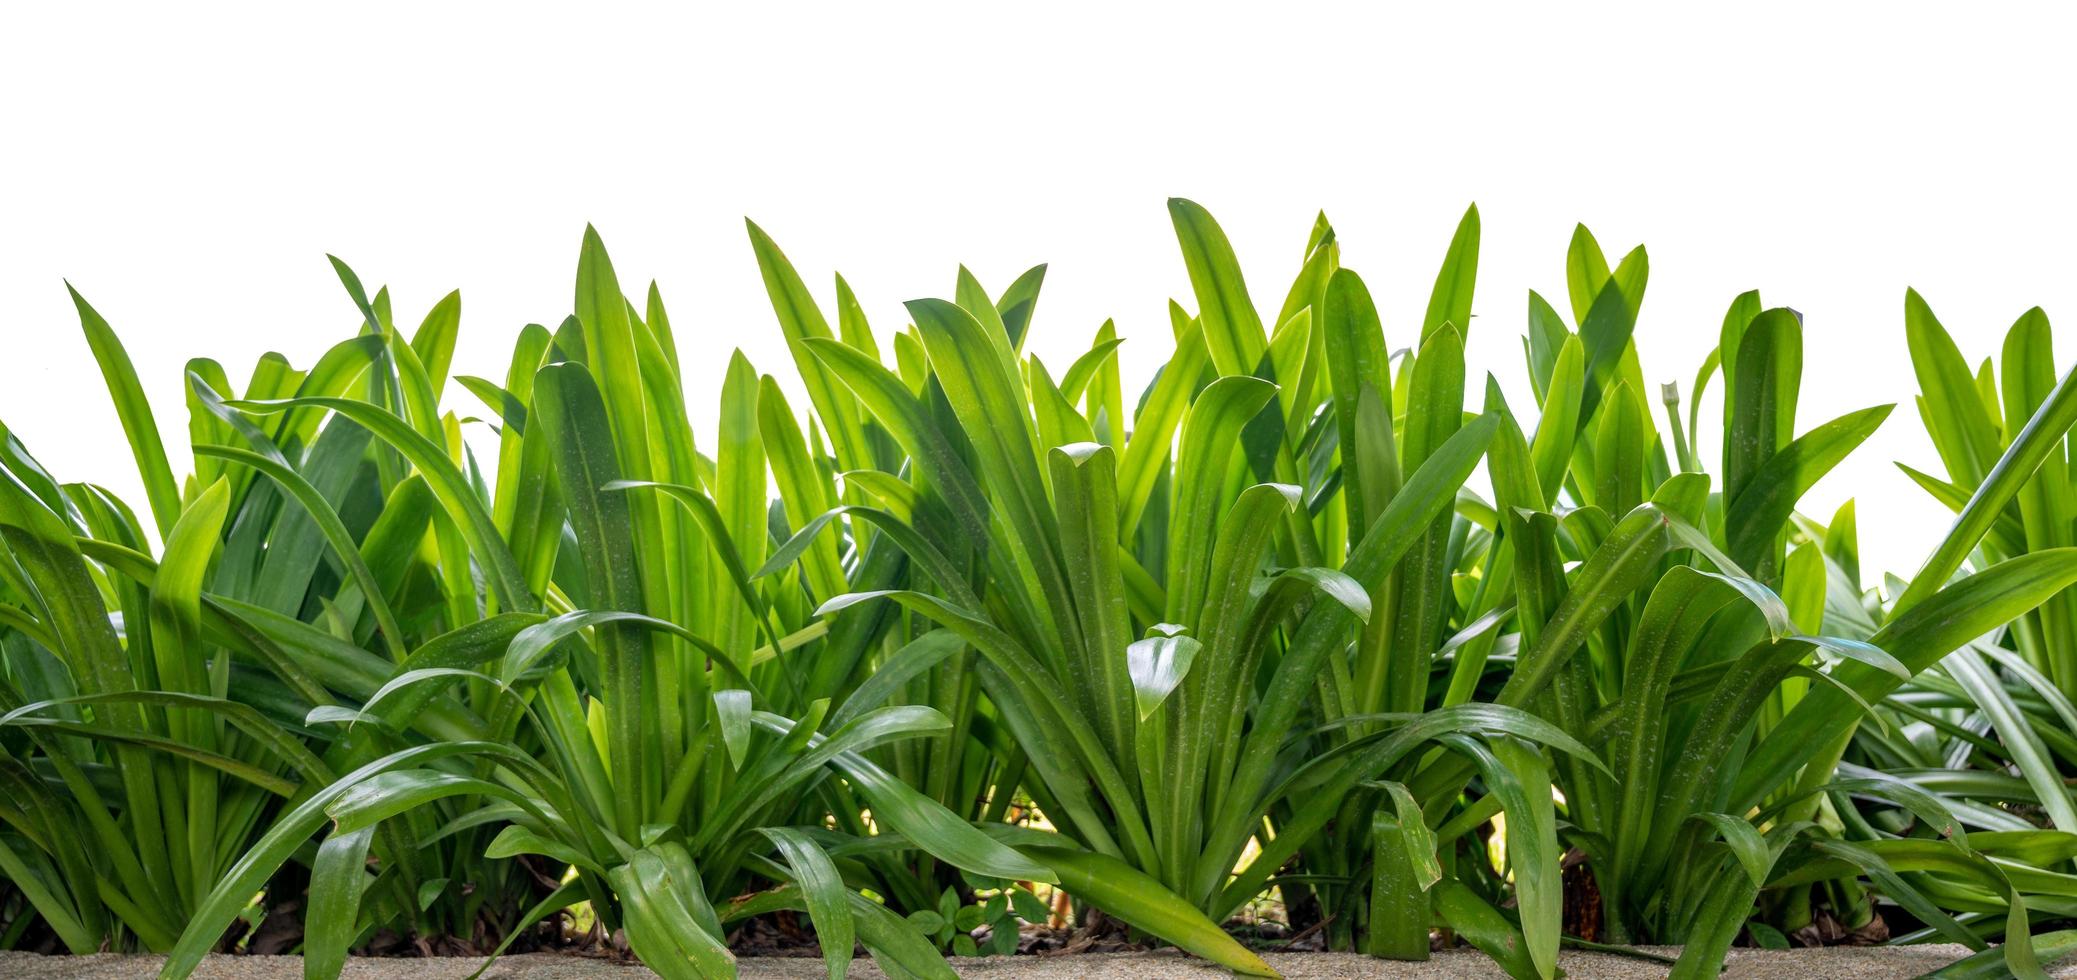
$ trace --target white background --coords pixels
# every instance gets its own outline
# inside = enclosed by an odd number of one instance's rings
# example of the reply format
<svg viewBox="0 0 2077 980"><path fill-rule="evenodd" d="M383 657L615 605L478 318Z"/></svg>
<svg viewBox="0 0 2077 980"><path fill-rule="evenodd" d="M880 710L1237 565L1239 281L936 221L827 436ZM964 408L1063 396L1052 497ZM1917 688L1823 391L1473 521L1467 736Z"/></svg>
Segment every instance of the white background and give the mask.
<svg viewBox="0 0 2077 980"><path fill-rule="evenodd" d="M1751 286L1807 315L1802 428L1869 403L1902 402L1881 433L1805 502L1815 516L1856 495L1869 569L1910 573L1950 516L1897 473L1890 460L1937 466L1915 413L1900 310L1906 284L1920 288L1972 359L1995 353L2006 327L2029 304L2064 317L2060 371L2077 349L2077 196L2072 183L2072 22L2068 13L1961 5L1494 6L1399 13L1283 4L1165 9L1059 3L876 10L877 4L731 5L705 11L410 3L212 7L8 6L0 24L0 416L62 479L99 481L143 504L124 442L60 280L68 276L121 332L174 446L185 436L180 374L188 356L216 357L240 384L260 352L276 349L304 368L358 322L322 255L341 254L371 283L390 283L408 325L451 287L464 292L463 334L454 371L500 377L517 327L566 314L583 223L596 221L631 292L654 276L670 305L703 433L729 349L787 380L792 377L740 220L748 214L775 236L827 303L833 268L855 285L883 342L901 325L900 300L948 293L959 261L997 290L1031 263L1051 262L1033 347L1059 371L1107 315L1118 318L1133 393L1166 347L1165 299L1190 295L1162 201L1186 195L1211 208L1235 242L1258 304L1274 309L1296 267L1314 211L1325 208L1380 302L1393 346L1410 341L1449 234L1468 201L1480 204L1485 232L1470 356L1528 409L1519 339L1528 287L1564 308L1563 255L1574 221L1586 221L1611 255L1647 242L1653 269L1638 335L1649 381L1690 382L1732 295ZM480 411L455 385L448 406Z"/></svg>

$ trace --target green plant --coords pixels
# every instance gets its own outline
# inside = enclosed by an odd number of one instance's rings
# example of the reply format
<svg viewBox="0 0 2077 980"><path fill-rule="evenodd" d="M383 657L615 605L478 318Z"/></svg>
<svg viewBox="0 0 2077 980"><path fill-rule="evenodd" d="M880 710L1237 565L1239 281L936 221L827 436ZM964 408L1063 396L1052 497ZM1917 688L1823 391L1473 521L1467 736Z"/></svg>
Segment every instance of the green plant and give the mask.
<svg viewBox="0 0 2077 980"><path fill-rule="evenodd" d="M949 887L941 894L936 908L916 910L908 916L909 922L941 948L957 956L1008 955L1017 952L1020 921L1044 925L1050 918L1050 911L1032 892L1013 886L997 888L994 894L962 906L957 888ZM988 931L985 939L977 940L973 934L984 928Z"/></svg>
<svg viewBox="0 0 2077 980"><path fill-rule="evenodd" d="M99 487L57 484L11 436L6 467L8 578L4 736L14 777L8 823L31 848L9 847L9 873L69 948L169 948L226 869L239 859L282 804L301 799L365 756L368 743L327 740L302 727L304 711L338 691L370 693L388 670L388 658L332 636L313 622L347 633L390 615L387 603L353 591L359 584L326 554L327 537L345 533L339 510L364 534L378 522L364 431L319 429L314 416L288 415L244 430L267 455L246 466L201 451L184 490L176 488L154 421L126 355L101 315L75 294L81 321L106 377L151 502L149 526ZM532 883L515 865L477 863L472 899L439 906L453 914L440 924L418 899L455 871L419 861L379 894L410 930L470 936L481 912L494 930ZM363 392L384 351L380 337L339 344L306 373L271 355L256 364L248 390L257 397ZM190 362L190 433L199 444L231 431L220 401L231 385L213 361ZM416 339L431 356L451 348L456 299L449 297L427 319ZM467 709L444 701L427 707L420 724L436 732L468 729ZM411 838L400 830L384 839L389 853L416 854ZM392 655L407 638L391 616L384 638ZM305 632L331 642L308 652L296 640ZM79 825L94 828L91 848L72 836ZM157 561L145 553L156 536L166 543ZM300 472L286 466L284 452L299 458Z"/></svg>
<svg viewBox="0 0 2077 980"><path fill-rule="evenodd" d="M428 804L461 796L478 801L466 824L506 823L488 848L492 857L531 853L570 866L575 880L528 911L526 920L585 897L649 964L670 975L711 976L734 971L708 891L730 892L754 879L787 882L753 907L800 906L816 920L833 973L848 963L854 931L882 961L912 972L934 972L921 947L892 914L848 889L832 854L844 838L791 825L819 827L832 807L854 828L867 806L885 831L965 870L1024 880L1052 880L1049 873L896 780L862 754L879 743L933 733L950 724L936 709L815 697L781 661L825 632L779 635L771 608L746 575L739 539L761 549L765 443L736 437L747 411L739 369L724 390L724 434L708 477L683 426L682 392L667 352L667 320L652 290L648 323L632 315L597 236L588 233L578 275L577 312L554 337L536 329L523 336L510 387L469 384L503 412L501 484L514 486L517 501L505 523L452 459L459 444L376 405L333 398L234 403L234 409L262 414L323 409L369 430L423 475L454 530L461 570L472 560L485 585L461 598L461 624L420 646L355 710L314 712L311 721L353 725L412 716L421 704L453 687L482 691L487 738L410 745L368 763L288 813L223 882L185 936L167 972L189 968L237 901L329 821L331 829L312 866L313 900L347 912L366 888L365 857L374 831ZM330 967L348 946L345 930L310 939ZM755 478L719 503L701 488ZM555 552L565 522L576 554Z"/></svg>
<svg viewBox="0 0 2077 980"><path fill-rule="evenodd" d="M1451 507L1498 425L1497 415L1463 418L1461 334L1476 240L1475 212L1444 268L1400 436L1390 424L1391 381L1375 323L1316 334L1312 326L1337 260L1332 228L1319 222L1272 333L1255 310L1223 233L1200 207L1170 202L1200 309L1196 318L1172 309L1178 348L1126 422L1118 393L1100 373L1117 343L1108 323L1090 350L1059 377L1020 350L1037 284L994 301L963 272L955 299L910 302L914 331L897 340L898 373L849 346L810 336L802 372L840 379L907 456L908 488L889 495L916 520L885 519L923 576L904 588L856 592L822 604L825 615L886 598L973 645L990 722L1008 729L1025 764L1023 785L1066 837L1116 870L1081 887L1063 870L1068 891L1157 936L1241 970L1260 963L1226 950L1213 923L1250 899L1345 804L1356 813L1383 793L1367 783L1432 742L1481 760L1523 759L1517 736L1584 753L1584 747L1522 711L1466 704L1422 716L1381 697L1376 678L1429 656L1434 622L1393 652L1366 644L1353 664L1340 655L1352 637L1385 635L1371 616L1395 566L1432 567L1447 548ZM1330 480L1336 417L1320 407L1373 405L1370 415L1338 417L1376 481L1351 512L1326 503L1354 482L1345 463ZM1134 914L1125 898L1197 910L1165 925ZM1507 794L1528 827L1549 791ZM1275 842L1245 864L1242 855L1274 814ZM1022 850L1047 861L1069 852L1034 844ZM810 527L780 552L794 557L818 528ZM883 470L864 485L889 488L898 471ZM1555 957L1555 931L1536 936L1547 958Z"/></svg>
<svg viewBox="0 0 2077 980"><path fill-rule="evenodd" d="M1846 758L1852 772L1901 780L1936 798L1978 839L2031 847L2028 857L2043 871L2067 872L2066 848L2077 819L2065 777L2073 759L2073 713L2069 702L2071 593L2065 590L2014 621L1957 649L1876 706L1882 725L1862 725ZM1917 292L1907 292L1904 305L1906 337L1920 385L1919 410L1947 473L1944 479L1899 463L1909 477L1957 513L1985 513L1976 498L1987 493L2007 498L1963 567L1945 574L1978 574L2015 559L2053 552L2069 544L2068 380L2055 382L2049 321L2038 307L2023 314L2007 333L2000 356L1969 370L1956 344ZM1885 838L1912 834L1916 822L1909 813L1863 799L1836 801L1840 817L1867 836ZM2071 893L2056 880L2027 877L2039 891L2025 896L2031 913L2069 915ZM2007 908L1994 896L1974 896L1958 920L1972 931L1989 934ZM1932 894L1954 893L1958 886L1931 872L1915 872L1907 876ZM2023 450L2040 461L2023 472L1999 466L2005 456ZM1887 583L1892 601L1911 592L1918 579ZM1871 591L1847 616L1881 605L1881 595Z"/></svg>
<svg viewBox="0 0 2077 980"><path fill-rule="evenodd" d="M1989 841L1970 835L1929 795L1880 774L1833 774L1837 756L1861 711L1934 662L2077 582L2077 552L2048 550L1949 584L1947 578L1986 530L1980 515L1997 513L2040 460L2041 436L2012 446L1999 468L2008 476L1978 499L1929 563L1926 578L1889 608L1864 608L1859 594L1831 595L1832 583L1853 581L1841 558L1853 554L1851 511L1832 530L1795 518L1794 501L1873 430L1888 409L1857 411L1792 438L1800 365L1801 317L1743 294L1726 315L1720 347L1700 373L1685 432L1671 391L1665 399L1676 440L1669 463L1644 406L1631 336L1645 278L1641 249L1610 272L1583 228L1567 263L1577 335L1532 293L1529 355L1544 413L1533 443L1504 434L1493 454L1495 543L1483 555L1487 582L1512 544L1512 609L1519 651L1492 700L1531 708L1606 755L1613 773L1553 759L1564 801L1562 838L1587 857L1609 939L1685 942L1676 977L1712 974L1763 889L1804 901L1813 882L1858 901L1856 871L1949 939L1983 945L1942 911L1992 900L2011 910L2004 950L2015 973L2039 972L2028 954L2024 893L2062 887L2010 874L1994 857L2045 841ZM1719 367L1725 376L1724 489L1714 493L1700 469L1693 422L1702 388ZM1879 839L1837 826L1825 794L1876 797L1924 822L1917 836ZM1935 866L1950 886L1930 896L1898 875ZM2045 405L2039 430L2058 442L2071 419ZM1417 793L1463 773L1434 768L1412 782Z"/></svg>
<svg viewBox="0 0 2077 980"><path fill-rule="evenodd" d="M891 975L949 975L944 956L1014 951L1020 923L1052 918L1032 892L1042 883L1133 930L1246 974L1273 972L1219 923L1268 894L1334 948L1421 959L1436 929L1482 948L1513 976L1551 977L1568 927L1614 942L1686 942L1676 976L1710 975L1740 932L1776 943L1829 915L1855 927L1892 905L1935 936L1979 948L1957 971L2030 975L2071 941L2051 926L2077 915L2077 812L2062 773L2077 756L2067 433L2077 418L2077 380L2053 381L2046 318L2030 311L2007 338L2003 372L1972 371L1914 293L1905 321L1945 479L1911 473L1959 516L1911 582L1863 586L1852 505L1819 524L1797 502L1888 415L1868 408L1797 433L1801 317L1740 295L1684 406L1669 387L1656 424L1633 339L1649 272L1641 247L1611 266L1583 227L1567 253L1568 318L1531 292L1526 346L1538 417L1527 425L1488 377L1471 412L1465 358L1481 235L1475 208L1459 224L1404 351L1321 216L1273 318L1255 305L1223 230L1193 202L1169 202L1196 310L1172 302L1164 367L1128 404L1110 322L1062 372L1027 353L1044 266L992 294L962 268L949 298L913 301L887 355L841 277L830 318L774 242L752 224L749 241L809 403L803 414L739 352L722 375L719 431L703 453L686 415L687 377L659 289L628 298L596 233L583 238L572 316L521 330L503 378L452 377L484 406L481 421L443 408L461 309L450 294L406 337L387 297L334 259L359 326L305 372L270 354L240 389L210 360L189 362L183 478L109 324L74 295L145 487L146 521L98 486L59 483L3 428L0 435L0 942L167 952L167 977L270 929L320 978L391 937L497 954L575 904L666 977L733 976L729 931L758 916L805 911L833 977L861 942ZM1721 478L1705 474L1696 416L1720 372Z"/></svg>
<svg viewBox="0 0 2077 980"><path fill-rule="evenodd" d="M845 701L826 737L812 731L831 712L828 699L790 701L807 726L759 710L756 672L801 695L769 662L827 632L780 638L734 603L765 611L731 545L713 547L712 567L738 588L717 596L698 589L660 600L702 622L735 620L730 652L676 623L644 616L630 510L655 497L620 481L606 400L584 364L560 364L564 352L613 348L612 326L523 332L506 387L466 381L502 413L499 491L487 490L459 437L459 419L437 414L425 365L450 351L458 302L450 296L408 345L389 325L385 297L368 300L354 274L338 266L367 331L306 377L279 364L271 383L228 402L204 372L194 373L197 474L227 471L179 512L156 569L134 524L113 523L121 543L80 539L95 561L154 589L123 609L166 625L156 672L78 664L59 674L26 662L11 674L165 685L169 692L100 692L7 705L13 728L113 741L125 770L167 764L128 745L158 749L183 770L138 784L159 793L220 770L288 798L289 808L260 836L266 793L235 794L196 784L189 806L228 806L230 834L196 832L212 848L179 874L183 900L140 903L103 886L121 906L167 910L169 919L125 921L155 949L173 949L168 975L184 974L291 856L310 867L312 926L303 936L309 972L325 976L378 925L400 919L422 929L441 896L496 884L481 871L527 879L508 858L527 854L575 880L549 894L501 898L495 911L506 931L585 898L659 969L687 975L725 969L719 919L704 907L701 876L724 888L748 875L789 884L770 899L805 907L825 929L833 964L849 960L852 928L879 954L928 952L893 916L847 890L819 835L784 830L789 814L818 827L828 810L793 793L835 793L854 828L866 804L885 828L922 828L927 851L977 871L1036 881L1051 875L934 805L857 754L879 743L945 728L936 710ZM87 651L106 621L88 563L53 507L11 482L8 544L25 576L9 581L37 610L10 617L12 652ZM299 782L211 749L208 733L135 734L105 712L135 703L218 713L247 733L240 752L296 771ZM82 304L82 314L110 372L155 502L179 505L160 489L155 432L112 335ZM647 485L690 504L683 540L646 540L707 563L707 541L728 542L717 508L700 490L660 481ZM622 308L602 248L591 238L580 279ZM53 900L37 907L81 951L102 941ZM94 869L57 861L56 874L8 876L95 892ZM9 821L66 859L58 813L37 812L38 821ZM227 698L235 652L277 676ZM275 494L251 521L227 522L228 498L242 489ZM638 400L661 384L677 399L675 372L653 360L646 384L620 389ZM659 712L666 675L696 688L671 704L705 711ZM723 471L747 455L762 470L762 447L724 443ZM119 817L134 828L159 799L134 795ZM100 642L111 657L150 655L133 630L128 648ZM578 560L556 561L566 513ZM464 867L469 887L448 889L444 857ZM880 847L845 863L870 869L896 853ZM93 727L64 719L84 702L101 713ZM321 760L287 729L331 743ZM99 820L109 845L123 843L112 817ZM828 765L849 775L841 789L821 780ZM9 470L41 476L23 452ZM306 842L329 822L330 833L312 855ZM121 873L131 853L104 847ZM223 591L199 591L212 567ZM430 857L419 841L455 843ZM233 543L211 564L223 528ZM683 473L699 471L687 444Z"/></svg>

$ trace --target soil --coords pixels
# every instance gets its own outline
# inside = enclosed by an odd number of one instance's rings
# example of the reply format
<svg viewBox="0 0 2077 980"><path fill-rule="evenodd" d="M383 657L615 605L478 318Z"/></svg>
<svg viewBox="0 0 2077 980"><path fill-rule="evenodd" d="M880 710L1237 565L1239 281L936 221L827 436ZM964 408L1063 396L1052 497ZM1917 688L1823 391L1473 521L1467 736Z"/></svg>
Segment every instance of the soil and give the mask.
<svg viewBox="0 0 2077 980"><path fill-rule="evenodd" d="M1733 949L1723 977L1733 980L1884 980L1916 976L1949 964L1967 952L1950 944L1906 947L1836 947L1782 951ZM955 961L961 976L998 980L1157 980L1222 976L1225 972L1172 951L981 958ZM1489 960L1472 950L1440 951L1427 963L1394 963L1345 953L1272 953L1264 957L1290 980L1329 980L1333 978L1406 978L1416 980L1505 977ZM149 956L103 955L76 957L0 952L0 976L20 980L142 980L156 975L161 959ZM644 980L655 975L639 966L608 958L548 953L504 957L485 975L487 980ZM462 980L476 968L478 959L452 958L355 958L343 974L347 980ZM194 975L207 980L300 980L302 964L296 956L211 956ZM1663 964L1611 954L1565 951L1560 964L1573 978L1659 978L1667 975ZM819 980L827 975L819 960L787 957L745 957L740 963L745 980ZM868 959L858 959L850 970L853 977L883 978ZM2077 963L2052 969L2053 976L2077 978Z"/></svg>

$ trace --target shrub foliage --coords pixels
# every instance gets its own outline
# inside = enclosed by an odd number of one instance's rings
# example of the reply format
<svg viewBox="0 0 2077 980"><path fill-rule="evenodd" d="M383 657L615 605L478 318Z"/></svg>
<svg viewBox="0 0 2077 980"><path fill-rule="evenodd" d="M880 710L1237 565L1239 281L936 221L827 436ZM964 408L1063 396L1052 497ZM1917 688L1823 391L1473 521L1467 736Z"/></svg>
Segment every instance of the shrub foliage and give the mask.
<svg viewBox="0 0 2077 980"><path fill-rule="evenodd" d="M332 260L359 327L305 370L269 353L240 384L214 360L188 362L185 437L168 440L110 323L73 294L145 490L141 510L95 484L62 482L0 428L0 945L166 952L169 978L272 929L318 978L389 936L492 954L580 915L667 977L733 977L736 930L772 916L804 914L835 978L860 944L892 976L949 976L945 954L1014 951L1020 922L1169 943L1242 974L1272 974L1236 916L1382 957L1423 960L1436 940L1474 944L1516 977L1552 977L1565 942L1682 944L1675 976L1714 977L1730 945L1890 934L1968 944L1963 973L2039 975L2076 915L2077 545L2071 492L2077 383L2056 380L2046 316L2030 310L1975 371L1917 293L1906 294L1905 331L1943 475L1905 470L1958 516L1911 581L1863 582L1853 504L1819 521L1799 500L1892 415L1880 405L1821 422L1798 417L1804 325L1796 311L1738 294L1704 365L1653 391L1635 345L1650 269L1641 246L1612 263L1583 226L1566 249L1562 303L1529 292L1524 344L1533 408L1466 364L1481 228L1473 208L1448 243L1423 317L1389 326L1322 215L1288 286L1258 304L1218 223L1192 201L1168 202L1193 294L1133 340L1169 351L1149 384L1127 388L1112 322L1058 371L1029 352L1044 266L993 292L962 268L950 297L912 301L884 344L842 277L820 298L761 228L748 233L798 384L783 386L739 353L724 366L681 361L661 291L624 288L597 233L583 236L571 315L520 331L503 378L450 376L462 302L450 293L411 328L343 262ZM718 431L695 433L687 406L719 380Z"/></svg>

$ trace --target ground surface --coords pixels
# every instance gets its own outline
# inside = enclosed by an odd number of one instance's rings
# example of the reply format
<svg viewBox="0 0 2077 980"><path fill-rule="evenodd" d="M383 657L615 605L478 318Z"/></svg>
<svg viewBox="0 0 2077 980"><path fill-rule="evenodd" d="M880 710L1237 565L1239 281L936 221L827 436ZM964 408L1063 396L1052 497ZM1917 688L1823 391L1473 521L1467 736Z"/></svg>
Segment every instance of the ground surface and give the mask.
<svg viewBox="0 0 2077 980"><path fill-rule="evenodd" d="M1948 964L1966 952L1959 945L1888 948L1829 948L1791 951L1733 950L1724 977L1751 980L1866 980L1913 977ZM1223 972L1171 952L982 958L959 963L961 976L1005 980L1154 980L1221 976ZM1393 963L1347 954L1309 953L1269 954L1268 961L1292 980L1330 980L1334 978L1407 978L1411 980L1505 977L1496 967L1475 952L1452 949L1423 964ZM0 952L0 977L21 980L133 980L154 976L161 960L155 957L129 956L50 957ZM503 958L486 975L486 980L643 980L655 976L641 967L569 955L540 954ZM439 959L365 958L349 962L346 980L462 980L474 970L478 961L460 958ZM295 957L211 957L194 976L214 980L300 980L301 960ZM1560 963L1575 980L1665 977L1666 969L1657 963L1628 957L1567 951ZM744 980L818 980L826 975L819 959L753 958L741 962ZM862 958L853 966L852 977L875 978L884 976ZM2052 970L2054 976L2077 978L2077 963Z"/></svg>

